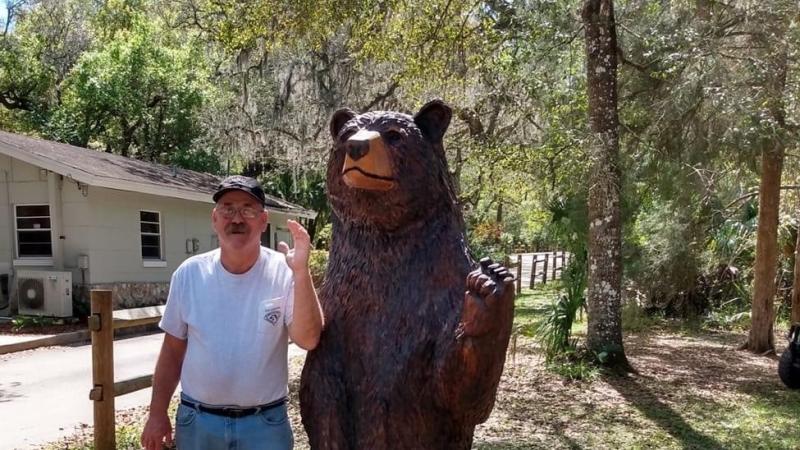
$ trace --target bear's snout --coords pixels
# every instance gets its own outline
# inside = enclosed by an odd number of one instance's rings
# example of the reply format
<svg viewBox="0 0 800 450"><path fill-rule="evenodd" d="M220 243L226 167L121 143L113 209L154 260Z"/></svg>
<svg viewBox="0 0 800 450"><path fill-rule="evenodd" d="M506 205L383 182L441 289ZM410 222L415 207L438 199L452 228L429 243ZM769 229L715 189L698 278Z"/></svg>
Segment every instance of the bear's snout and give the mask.
<svg viewBox="0 0 800 450"><path fill-rule="evenodd" d="M355 161L360 159L369 152L370 141L366 140L354 140L352 139L347 141L345 145L346 150L348 155Z"/></svg>
<svg viewBox="0 0 800 450"><path fill-rule="evenodd" d="M365 130L360 130L346 141L343 146L345 151L345 158L342 170L343 179L346 185L352 188L377 191L385 191L396 187L390 157L379 132Z"/></svg>

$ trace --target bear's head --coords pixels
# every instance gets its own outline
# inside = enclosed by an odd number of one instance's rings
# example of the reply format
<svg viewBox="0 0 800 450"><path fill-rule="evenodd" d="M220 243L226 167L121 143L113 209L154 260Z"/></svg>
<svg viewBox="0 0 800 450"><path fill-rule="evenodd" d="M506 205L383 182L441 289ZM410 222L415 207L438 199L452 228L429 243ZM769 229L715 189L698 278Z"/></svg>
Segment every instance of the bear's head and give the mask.
<svg viewBox="0 0 800 450"><path fill-rule="evenodd" d="M435 100L426 104L413 116L396 112L379 111L357 114L348 109L339 110L333 115L330 125L333 144L328 164L327 179L328 196L334 212L342 222L368 226L385 231L399 230L425 221L436 215L449 214L456 208L455 198L442 143L443 136L450 122L452 111L443 101Z"/></svg>

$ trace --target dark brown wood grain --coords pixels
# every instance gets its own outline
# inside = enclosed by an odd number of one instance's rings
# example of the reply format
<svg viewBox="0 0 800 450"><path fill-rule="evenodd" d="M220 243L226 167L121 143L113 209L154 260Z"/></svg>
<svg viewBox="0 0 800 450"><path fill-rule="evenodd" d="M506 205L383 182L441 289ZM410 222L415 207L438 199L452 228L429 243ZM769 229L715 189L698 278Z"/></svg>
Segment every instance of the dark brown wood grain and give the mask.
<svg viewBox="0 0 800 450"><path fill-rule="evenodd" d="M328 194L333 210L333 230L328 269L319 295L327 322L319 346L308 354L301 378L300 395L302 420L313 449L470 449L475 425L485 420L493 407L510 334L514 299L513 276L489 260L476 265L468 256L463 222L449 177L441 139L450 121L450 108L436 100L423 107L415 117L393 112L373 112L357 115L348 111L336 112L330 126L335 144L330 156L327 182ZM389 152L394 189L388 190L355 189L343 183L341 174L349 137L361 129L381 132L382 146Z"/></svg>

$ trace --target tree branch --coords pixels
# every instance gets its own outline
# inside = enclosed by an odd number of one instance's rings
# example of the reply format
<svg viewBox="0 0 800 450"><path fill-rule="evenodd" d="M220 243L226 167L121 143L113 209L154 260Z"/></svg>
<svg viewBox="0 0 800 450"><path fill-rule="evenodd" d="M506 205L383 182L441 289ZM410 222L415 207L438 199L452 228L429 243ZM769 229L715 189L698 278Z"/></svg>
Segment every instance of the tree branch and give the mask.
<svg viewBox="0 0 800 450"><path fill-rule="evenodd" d="M728 209L732 207L736 204L743 201L748 199L759 195L760 191L753 191L738 198L728 204L724 209ZM800 185L786 185L779 188L781 190L800 190Z"/></svg>
<svg viewBox="0 0 800 450"><path fill-rule="evenodd" d="M386 92L377 94L376 95L371 102L364 107L360 109L360 114L368 111L376 105L384 101L388 98L393 95L397 87L399 87L399 82L393 81L388 88Z"/></svg>

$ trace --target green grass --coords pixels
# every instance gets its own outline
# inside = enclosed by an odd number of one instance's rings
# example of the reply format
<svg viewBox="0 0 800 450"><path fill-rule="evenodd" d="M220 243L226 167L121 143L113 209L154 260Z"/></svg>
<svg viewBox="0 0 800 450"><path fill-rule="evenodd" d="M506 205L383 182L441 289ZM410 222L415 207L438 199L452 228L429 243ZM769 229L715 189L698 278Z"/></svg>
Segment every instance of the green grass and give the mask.
<svg viewBox="0 0 800 450"><path fill-rule="evenodd" d="M611 409L605 408L592 417L582 418L604 424L593 432L574 437L585 448L676 449L800 449L800 430L797 425L800 414L800 399L796 393L785 391L768 399L741 397L735 400L716 401L698 397L689 398L678 404L670 405L660 399L660 395L654 394L631 400L629 404ZM777 406L777 401L786 402Z"/></svg>
<svg viewBox="0 0 800 450"><path fill-rule="evenodd" d="M555 300L560 294L561 287L559 282L555 282L542 286L540 286L533 290L524 288L516 298L514 324L516 329L522 334L528 336L533 336L533 325L541 316L544 312L547 306ZM583 314L578 317L573 325L572 330L573 335L578 334L585 334L586 330L586 316Z"/></svg>

